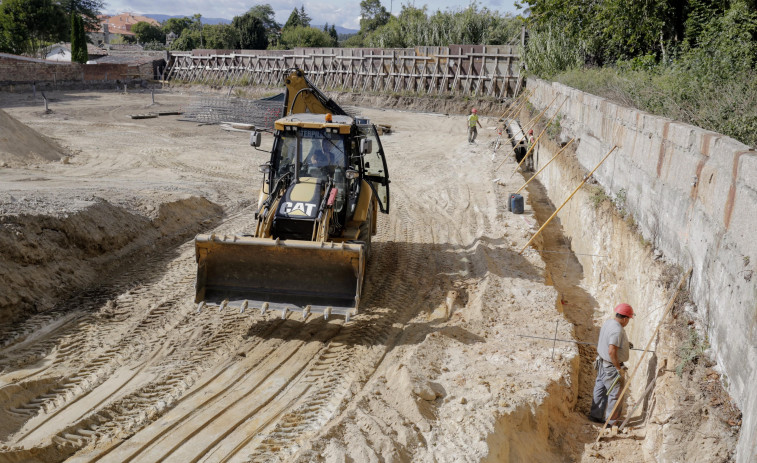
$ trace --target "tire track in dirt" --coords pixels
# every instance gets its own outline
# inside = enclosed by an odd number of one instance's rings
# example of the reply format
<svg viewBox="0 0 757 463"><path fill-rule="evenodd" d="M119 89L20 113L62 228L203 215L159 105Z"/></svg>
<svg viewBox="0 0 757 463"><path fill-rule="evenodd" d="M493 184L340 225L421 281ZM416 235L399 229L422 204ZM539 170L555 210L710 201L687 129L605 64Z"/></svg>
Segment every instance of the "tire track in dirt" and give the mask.
<svg viewBox="0 0 757 463"><path fill-rule="evenodd" d="M165 265L156 258L158 270L153 273L165 272L163 278L154 283L143 285L130 289L104 304L96 313L89 313L70 326L62 326L40 346L33 344L28 348L34 352L53 353L54 359L51 365L38 373L51 368L79 365L75 372L53 381L48 388L25 402L10 407L6 412L28 420L26 429L12 444L24 443L27 436L39 429L54 427L52 420L65 415L66 408L77 403L109 380L115 372L136 366L127 361L142 357L166 342L178 345L183 339L165 341L164 336L183 324L197 324L197 319L204 319L209 328L218 325L217 317L186 317L195 312L191 303L181 306L181 301L189 301L194 273L191 244L186 244L177 257ZM236 329L228 331L220 330L222 334L240 339L250 326L233 322ZM90 429L81 429L85 437L68 440L76 446L82 445L93 436ZM225 224L223 229L249 225L247 216ZM41 422L30 423L31 419L40 412L45 412ZM207 352L213 353L222 343L215 340ZM85 415L105 404L104 400L99 400ZM127 273L121 279L134 283L134 275ZM57 438L58 443L67 441L65 432ZM128 375L121 386L115 389L120 390L130 382ZM125 336L113 336L117 331L126 332ZM99 355L87 354L91 349Z"/></svg>
<svg viewBox="0 0 757 463"><path fill-rule="evenodd" d="M339 415L349 404L356 386L360 389L370 379L403 332L406 324L426 302L427 292L417 290L433 272L433 259L420 245L425 234L418 228L412 227L411 214L402 198L395 203L394 216L380 226L382 232L379 236L391 238L397 241L377 242L376 260L369 270L371 288L364 301L364 308L322 354L306 378L314 384L311 394L298 404L274 426L264 432L264 436L254 439L250 446L247 459L256 462L284 461L299 449L302 443L313 439L324 426ZM414 285L406 284L413 280Z"/></svg>

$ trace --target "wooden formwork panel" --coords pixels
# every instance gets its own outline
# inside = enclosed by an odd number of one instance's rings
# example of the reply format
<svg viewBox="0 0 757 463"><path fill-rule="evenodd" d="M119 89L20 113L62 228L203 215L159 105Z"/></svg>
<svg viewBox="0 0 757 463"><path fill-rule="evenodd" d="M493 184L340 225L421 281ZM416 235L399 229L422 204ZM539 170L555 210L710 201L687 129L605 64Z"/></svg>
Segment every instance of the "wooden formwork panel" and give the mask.
<svg viewBox="0 0 757 463"><path fill-rule="evenodd" d="M514 46L453 45L449 47L417 47L410 49L378 49L298 48L291 50L238 51L212 54L201 52L171 54L164 75L164 79L207 83L224 86L247 82L254 85L280 86L287 69L296 67L302 69L318 87L329 89L426 94L449 94L503 98L512 95L519 80L520 58Z"/></svg>

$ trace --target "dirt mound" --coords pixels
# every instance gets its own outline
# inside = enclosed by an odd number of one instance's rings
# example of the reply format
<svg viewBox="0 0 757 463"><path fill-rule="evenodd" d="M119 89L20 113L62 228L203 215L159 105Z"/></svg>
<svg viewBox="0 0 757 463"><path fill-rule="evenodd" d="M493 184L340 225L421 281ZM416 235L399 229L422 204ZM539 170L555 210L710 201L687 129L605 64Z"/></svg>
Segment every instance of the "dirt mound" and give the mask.
<svg viewBox="0 0 757 463"><path fill-rule="evenodd" d="M15 167L43 162L57 161L67 154L66 150L50 139L15 119L0 109L0 165L11 166Z"/></svg>
<svg viewBox="0 0 757 463"><path fill-rule="evenodd" d="M73 292L102 282L103 273L117 266L122 267L130 261L140 259L140 250L150 247L151 252L192 236L220 216L221 208L203 198L190 197L160 205L156 219L152 219L97 198L74 213L58 215L8 215L0 217L0 245L4 250L0 265L0 276L5 283L0 288L0 317L11 321L25 313L35 313L50 310L55 303Z"/></svg>

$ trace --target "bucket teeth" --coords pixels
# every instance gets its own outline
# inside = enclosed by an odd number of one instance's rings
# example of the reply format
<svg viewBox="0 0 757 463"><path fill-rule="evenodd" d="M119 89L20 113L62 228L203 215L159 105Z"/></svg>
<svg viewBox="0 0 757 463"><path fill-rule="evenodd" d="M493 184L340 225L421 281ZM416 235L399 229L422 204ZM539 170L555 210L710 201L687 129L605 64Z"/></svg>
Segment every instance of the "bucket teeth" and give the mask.
<svg viewBox="0 0 757 463"><path fill-rule="evenodd" d="M323 315L324 313L324 319L327 320L331 313L332 309L332 307L328 307L324 310Z"/></svg>
<svg viewBox="0 0 757 463"><path fill-rule="evenodd" d="M281 317L282 319L286 319L287 318L288 308L289 307L285 307L282 309L282 313Z"/></svg>
<svg viewBox="0 0 757 463"><path fill-rule="evenodd" d="M220 304L219 308L219 312L223 311L227 306L230 300L226 299Z"/></svg>
<svg viewBox="0 0 757 463"><path fill-rule="evenodd" d="M307 319L309 315L311 310L311 306L309 305L307 305L302 311L302 317L303 321Z"/></svg>
<svg viewBox="0 0 757 463"><path fill-rule="evenodd" d="M244 300L240 308L240 314L244 313L244 312L248 306L248 300Z"/></svg>
<svg viewBox="0 0 757 463"><path fill-rule="evenodd" d="M200 313L203 308L204 308L206 304L205 301L202 301L198 304L197 309L197 313Z"/></svg>
<svg viewBox="0 0 757 463"><path fill-rule="evenodd" d="M261 315L265 314L269 306L269 304L268 302L264 302L261 306Z"/></svg>

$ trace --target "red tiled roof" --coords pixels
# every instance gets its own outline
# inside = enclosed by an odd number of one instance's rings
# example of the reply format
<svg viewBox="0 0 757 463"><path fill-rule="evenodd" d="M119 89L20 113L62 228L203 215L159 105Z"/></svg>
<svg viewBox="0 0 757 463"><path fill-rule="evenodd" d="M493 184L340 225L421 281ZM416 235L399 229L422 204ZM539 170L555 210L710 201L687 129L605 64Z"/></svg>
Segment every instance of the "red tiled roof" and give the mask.
<svg viewBox="0 0 757 463"><path fill-rule="evenodd" d="M107 16L103 15L99 16L101 27L100 32L104 32L102 25L107 23L109 32L112 33L124 35L135 35L131 31L131 27L138 22L147 22L155 26L160 26L159 22L154 19L130 13L124 13L114 16Z"/></svg>

